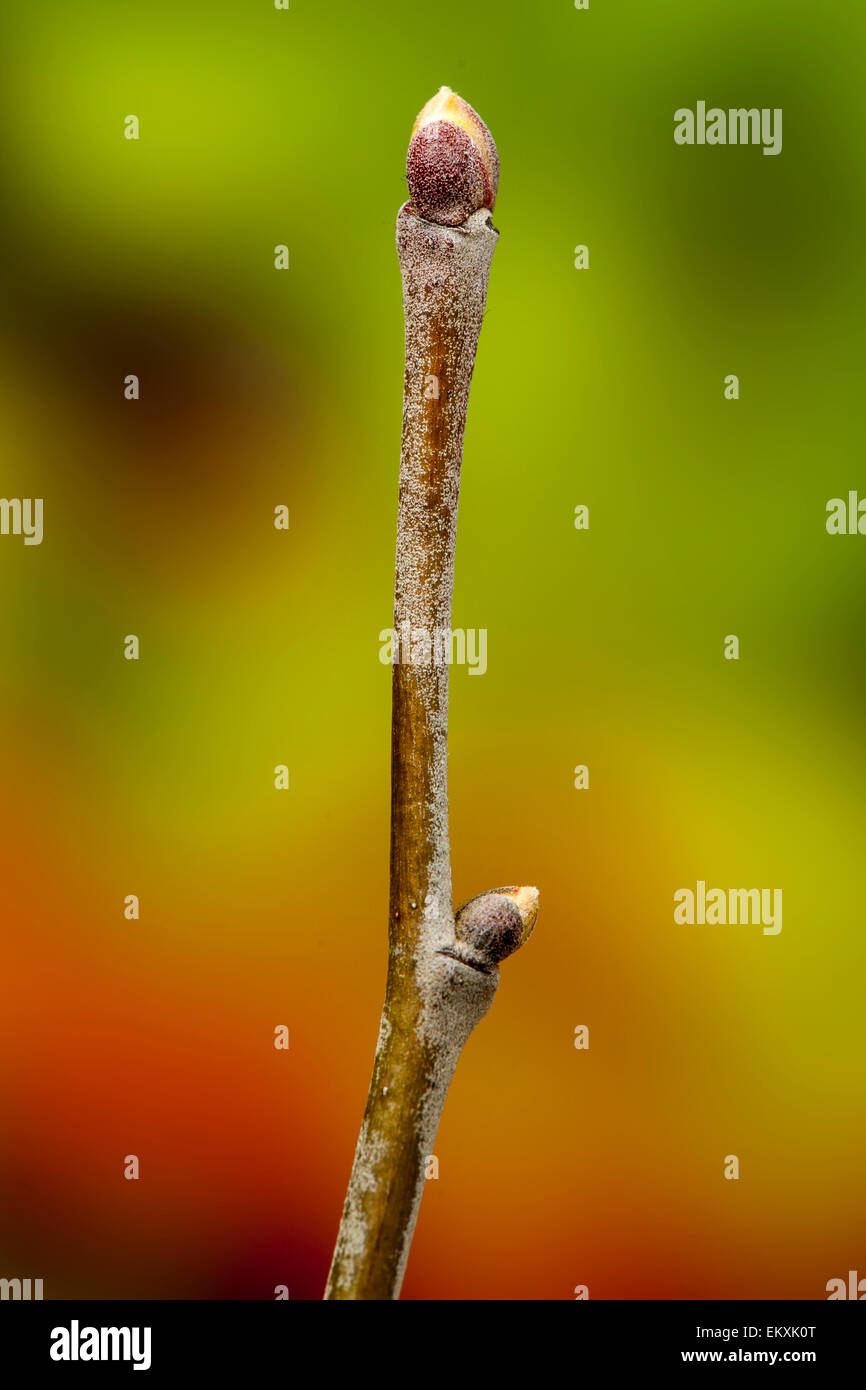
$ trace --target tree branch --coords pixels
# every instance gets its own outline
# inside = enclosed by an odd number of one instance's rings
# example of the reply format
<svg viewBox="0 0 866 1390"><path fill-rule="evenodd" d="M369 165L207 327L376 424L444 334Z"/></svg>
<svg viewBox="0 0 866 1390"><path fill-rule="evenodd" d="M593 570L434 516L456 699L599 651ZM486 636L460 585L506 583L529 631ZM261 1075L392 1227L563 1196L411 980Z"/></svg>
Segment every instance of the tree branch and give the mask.
<svg viewBox="0 0 866 1390"><path fill-rule="evenodd" d="M388 1299L398 1297L445 1096L464 1042L490 1006L498 984L498 963L530 935L539 897L535 888L503 888L472 899L455 917L452 904L447 789L448 664L459 485L467 405L492 256L498 237L491 216L498 178L498 160L491 136L470 106L444 88L419 115L407 158L411 200L397 214L397 244L402 274L405 323L405 371L395 587L389 947L386 995L372 1080L325 1297L329 1299Z"/></svg>

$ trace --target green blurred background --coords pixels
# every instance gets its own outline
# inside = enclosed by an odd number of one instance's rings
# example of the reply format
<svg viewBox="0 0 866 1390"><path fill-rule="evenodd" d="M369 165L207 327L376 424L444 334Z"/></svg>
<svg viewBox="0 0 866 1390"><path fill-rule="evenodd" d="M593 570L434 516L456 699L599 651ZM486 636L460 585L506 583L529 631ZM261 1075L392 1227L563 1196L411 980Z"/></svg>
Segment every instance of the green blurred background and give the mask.
<svg viewBox="0 0 866 1390"><path fill-rule="evenodd" d="M864 1242L864 538L827 536L825 502L866 484L862 462L864 123L862 81L866 12L842 0L694 0L416 5L168 3L22 7L2 19L2 495L45 498L44 544L0 537L0 734L3 746L0 1275L44 1278L46 1297L264 1298L321 1296L369 1078L385 974L390 673L378 660L378 632L391 623L403 322L393 232L413 116L443 82L467 97L491 127L501 152L500 229L466 435L453 625L489 632L486 677L452 672L451 783L455 899L506 881L538 883L543 907L532 944L505 968L497 1003L466 1049L445 1112L404 1289L406 1298L567 1298L583 1283L593 1298L824 1298L827 1279L866 1269ZM715 886L783 888L784 930L674 926L673 891L702 878ZM697 104L784 108L784 151L675 146L673 111ZM290 791L273 790L275 764L289 764ZM127 633L140 636L140 662L122 659ZM123 919L128 893L141 895L141 921ZM722 659L726 634L740 636L740 661ZM141 400L124 400L126 374L140 375ZM723 1180L725 1155L739 1155L740 1181ZM288 1054L272 1048L279 1023L292 1030ZM289 533L272 528L278 503L291 509ZM740 376L740 400L723 399L726 374ZM590 766L590 790L573 789L577 763ZM289 245L290 270L274 270L275 245ZM590 270L574 270L575 245L589 245ZM589 1025L590 1050L574 1050L575 1025ZM141 1161L139 1182L122 1179L128 1153ZM573 529L578 503L590 506L590 530ZM123 138L126 115L139 116L140 140Z"/></svg>

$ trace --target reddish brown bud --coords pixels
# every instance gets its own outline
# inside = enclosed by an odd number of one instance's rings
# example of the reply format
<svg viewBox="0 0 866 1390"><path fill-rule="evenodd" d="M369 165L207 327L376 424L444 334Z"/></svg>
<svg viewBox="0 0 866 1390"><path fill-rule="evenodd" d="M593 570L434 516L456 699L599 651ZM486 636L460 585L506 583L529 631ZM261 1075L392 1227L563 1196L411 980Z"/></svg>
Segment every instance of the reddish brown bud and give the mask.
<svg viewBox="0 0 866 1390"><path fill-rule="evenodd" d="M422 219L448 226L459 225L480 208L493 209L498 188L499 164L496 146L488 129L472 107L447 87L442 87L420 112L414 126L407 156L407 180L413 206Z"/></svg>
<svg viewBox="0 0 866 1390"><path fill-rule="evenodd" d="M538 912L539 894L535 887L508 887L484 893L464 904L456 916L455 931L456 939L484 964L491 966L506 958L525 943L532 931Z"/></svg>

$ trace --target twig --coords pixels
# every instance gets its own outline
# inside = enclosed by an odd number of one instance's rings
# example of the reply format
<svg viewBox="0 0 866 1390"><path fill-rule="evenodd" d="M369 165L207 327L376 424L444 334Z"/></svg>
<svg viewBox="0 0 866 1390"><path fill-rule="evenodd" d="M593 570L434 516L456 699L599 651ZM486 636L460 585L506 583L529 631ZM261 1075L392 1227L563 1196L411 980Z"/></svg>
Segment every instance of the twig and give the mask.
<svg viewBox="0 0 866 1390"><path fill-rule="evenodd" d="M372 1080L325 1296L329 1299L392 1299L398 1297L446 1092L463 1045L492 1002L499 980L498 963L526 940L535 922L539 898L535 888L505 888L479 895L453 915L447 795L448 666L441 642L449 639L460 472L467 405L492 256L498 237L491 218L498 182L498 159L491 135L470 106L444 87L418 116L409 149L407 170L411 199L398 212L397 242L402 274L406 337L394 622L398 648L393 674L389 959L385 1000Z"/></svg>

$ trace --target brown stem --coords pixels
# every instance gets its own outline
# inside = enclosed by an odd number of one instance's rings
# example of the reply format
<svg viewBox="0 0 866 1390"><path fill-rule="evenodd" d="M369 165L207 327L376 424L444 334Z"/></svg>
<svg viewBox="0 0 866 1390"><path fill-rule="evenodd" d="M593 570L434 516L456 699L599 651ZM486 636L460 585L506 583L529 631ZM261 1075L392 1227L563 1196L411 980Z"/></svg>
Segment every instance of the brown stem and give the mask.
<svg viewBox="0 0 866 1390"><path fill-rule="evenodd" d="M535 889L505 889L474 899L456 921L452 905L447 789L448 663L458 499L466 410L492 255L498 236L485 206L458 225L444 226L422 219L410 202L398 214L397 239L403 282L406 344L394 618L389 959L386 993L372 1080L325 1296L329 1299L392 1299L398 1297L445 1095L463 1044L491 1004L498 982L498 961L529 935L538 904Z"/></svg>

